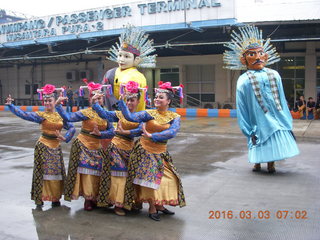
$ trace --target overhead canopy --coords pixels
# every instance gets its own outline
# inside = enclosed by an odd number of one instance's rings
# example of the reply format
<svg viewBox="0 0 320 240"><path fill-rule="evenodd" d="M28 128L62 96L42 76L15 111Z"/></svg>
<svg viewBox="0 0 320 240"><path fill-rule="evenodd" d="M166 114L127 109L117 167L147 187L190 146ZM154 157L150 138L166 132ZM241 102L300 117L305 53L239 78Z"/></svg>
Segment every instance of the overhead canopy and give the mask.
<svg viewBox="0 0 320 240"><path fill-rule="evenodd" d="M7 67L13 64L55 63L59 62L82 61L96 60L107 55L108 50L118 39L124 25L129 23L141 27L147 31L154 40L158 56L182 56L189 55L222 54L225 49L222 44L230 40L230 31L236 27L244 24L237 21L234 1L222 0L218 1L198 0L145 2L131 3L58 15L27 19L11 23L0 24L0 67ZM278 50L285 52L284 42L291 41L302 41L319 40L320 27L317 19L312 21L285 21L261 22L257 24L263 31L263 37L270 36Z"/></svg>

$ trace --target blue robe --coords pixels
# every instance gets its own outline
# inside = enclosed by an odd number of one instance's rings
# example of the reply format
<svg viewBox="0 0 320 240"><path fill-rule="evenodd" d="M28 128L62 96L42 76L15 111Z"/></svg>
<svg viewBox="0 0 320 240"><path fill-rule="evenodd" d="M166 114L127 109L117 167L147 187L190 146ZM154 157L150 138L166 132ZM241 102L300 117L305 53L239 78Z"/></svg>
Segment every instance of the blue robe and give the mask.
<svg viewBox="0 0 320 240"><path fill-rule="evenodd" d="M265 68L261 70L249 70L255 75L259 85L263 103L268 110L265 114L258 102L247 74L245 73L240 76L237 83L237 94L236 98L237 106L237 116L240 129L247 138L249 153L249 163L262 163L276 161L295 156L300 153L292 133L292 117L287 105L287 102L284 93L280 75L276 71L269 69L274 74L277 83L282 110L278 110L270 87L270 83L268 78L266 69ZM256 145L253 144L251 136L254 135L256 138Z"/></svg>

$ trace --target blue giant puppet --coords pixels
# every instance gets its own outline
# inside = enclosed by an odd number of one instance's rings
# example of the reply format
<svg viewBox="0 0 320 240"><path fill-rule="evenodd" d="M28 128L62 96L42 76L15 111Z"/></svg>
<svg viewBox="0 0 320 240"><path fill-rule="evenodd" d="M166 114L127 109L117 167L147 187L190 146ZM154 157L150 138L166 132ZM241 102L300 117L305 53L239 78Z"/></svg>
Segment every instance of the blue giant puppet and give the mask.
<svg viewBox="0 0 320 240"><path fill-rule="evenodd" d="M232 51L225 51L224 56L225 67L234 70L248 70L239 77L237 84L236 100L237 104L237 116L240 129L247 138L249 152L248 154L250 163L255 163L253 171L261 171L261 163L268 163L268 172L273 173L275 172L274 162L298 155L299 151L292 131L292 117L288 108L286 99L284 93L281 78L277 71L264 67L281 60L275 49L270 43L270 39L264 41L261 30L254 26L239 27L239 32L233 31L231 35L232 41L224 45Z"/></svg>

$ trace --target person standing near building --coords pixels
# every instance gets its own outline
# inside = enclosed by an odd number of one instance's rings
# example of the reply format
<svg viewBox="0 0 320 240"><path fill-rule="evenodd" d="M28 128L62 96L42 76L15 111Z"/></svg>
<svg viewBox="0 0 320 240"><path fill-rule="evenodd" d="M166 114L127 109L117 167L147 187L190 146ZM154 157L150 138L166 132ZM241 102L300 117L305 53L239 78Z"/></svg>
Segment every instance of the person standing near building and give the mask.
<svg viewBox="0 0 320 240"><path fill-rule="evenodd" d="M144 88L147 86L146 79L143 74L138 71L137 67L146 68L151 68L155 67L156 55L150 55L156 50L153 46L153 40L148 40L148 37L142 29L138 28L129 25L125 27L123 32L119 38L120 43L110 49L110 55L109 59L118 63L119 65L115 72L113 84L114 93L114 97L118 100L122 92L122 86L126 84L129 81L133 81L138 83L140 88ZM137 111L145 110L145 101L140 101L140 102L137 108ZM142 94L142 99L146 98L147 91Z"/></svg>
<svg viewBox="0 0 320 240"><path fill-rule="evenodd" d="M288 108L280 76L277 71L264 67L281 60L273 47L272 47L268 38L265 42L262 37L262 33L256 26L247 26L239 27L240 34L235 31L231 33L232 41L224 45L232 51L225 51L223 58L227 69L238 70L248 70L240 76L237 83L236 99L238 124L244 135L246 136L249 150L249 162L254 164L253 171L261 171L261 163L267 163L269 173L276 172L274 162L298 155L299 151L292 130L292 117Z"/></svg>
<svg viewBox="0 0 320 240"><path fill-rule="evenodd" d="M316 104L312 97L309 97L308 99L306 111L307 119L309 120L313 120L315 116L316 108L315 110Z"/></svg>
<svg viewBox="0 0 320 240"><path fill-rule="evenodd" d="M81 94L79 90L76 90L74 94L76 95L77 105L77 111L81 110L80 109L81 106L81 109L84 109L85 96L85 92L83 91Z"/></svg>
<svg viewBox="0 0 320 240"><path fill-rule="evenodd" d="M56 103L56 110L64 120L72 122L82 122L82 126L81 131L72 145L71 149L64 197L66 201L76 200L81 196L85 199L84 208L87 211L91 211L96 204L99 191L100 178L103 164L105 159L108 159L101 145L101 139L111 139L114 135L114 129L111 123L99 117L97 113L90 107L89 108L72 113L65 112L61 105L62 100L63 101L67 99L64 97L59 97ZM90 82L85 86L81 86L81 89L88 88L90 92L90 100L95 93L101 93L103 85ZM101 97L97 100L100 105L103 105L103 98Z"/></svg>
<svg viewBox="0 0 320 240"><path fill-rule="evenodd" d="M42 206L44 201L51 201L53 207L60 206L60 200L64 189L66 177L62 152L60 142L69 142L72 138L75 132L75 129L73 125L67 121L64 121L55 110L55 92L59 91L63 91L63 88L57 88L53 85L47 83L42 89L38 89L41 101L42 99L45 108L45 112L25 112L13 105L11 95L6 100L6 104L12 113L25 120L34 122L40 124L42 134L35 145L34 156L34 163L31 194L31 199L34 200L36 205L40 207ZM61 133L62 128L68 130L64 136Z"/></svg>
<svg viewBox="0 0 320 240"><path fill-rule="evenodd" d="M300 118L301 120L305 120L306 118L306 103L305 99L303 95L302 94L299 98L299 100L297 102L297 109L300 114Z"/></svg>
<svg viewBox="0 0 320 240"><path fill-rule="evenodd" d="M72 86L69 86L66 94L67 96L67 104L66 111L68 112L72 112L73 102L73 95Z"/></svg>

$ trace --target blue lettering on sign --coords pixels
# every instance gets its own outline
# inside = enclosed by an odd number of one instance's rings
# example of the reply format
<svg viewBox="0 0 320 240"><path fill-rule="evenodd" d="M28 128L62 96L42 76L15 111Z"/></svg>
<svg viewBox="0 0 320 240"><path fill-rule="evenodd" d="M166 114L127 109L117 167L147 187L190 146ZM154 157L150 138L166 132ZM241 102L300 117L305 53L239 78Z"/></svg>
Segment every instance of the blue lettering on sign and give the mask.
<svg viewBox="0 0 320 240"><path fill-rule="evenodd" d="M7 41L11 41L31 39L54 36L57 35L57 29L60 29L61 34L74 34L92 31L100 31L104 30L104 20L123 18L132 16L132 10L130 6L119 6L121 7L108 8L97 10L92 10L69 14L53 16L49 18L47 22L43 19L27 20L14 23L4 24L0 25L0 35L6 34ZM217 0L164 0L158 1L136 4L141 15L163 13L193 9L200 9L214 7L220 7L221 3Z"/></svg>
<svg viewBox="0 0 320 240"><path fill-rule="evenodd" d="M73 24L77 24L78 22L78 15L76 14L71 14L70 19L70 23Z"/></svg>
<svg viewBox="0 0 320 240"><path fill-rule="evenodd" d="M105 15L107 19L111 19L115 16L113 16L113 11L111 9L107 9L104 11L104 15Z"/></svg>
<svg viewBox="0 0 320 240"><path fill-rule="evenodd" d="M114 9L114 17L116 18L120 18L122 15L121 8L119 7L115 8Z"/></svg>
<svg viewBox="0 0 320 240"><path fill-rule="evenodd" d="M182 10L197 9L201 9L204 7L210 8L211 7L220 7L222 3L218 3L217 0L170 0L168 1L161 1L153 2L145 4L139 4L136 6L140 9L140 14L143 15L146 13L146 8L148 14L152 14L164 12L169 12Z"/></svg>
<svg viewBox="0 0 320 240"><path fill-rule="evenodd" d="M158 13L163 12L167 12L168 11L168 7L166 3L163 1L159 1L161 2L157 2L157 11Z"/></svg>
<svg viewBox="0 0 320 240"><path fill-rule="evenodd" d="M98 31L104 30L103 29L103 22L98 22L96 28Z"/></svg>
<svg viewBox="0 0 320 240"><path fill-rule="evenodd" d="M209 9L210 5L210 4L208 0L200 0L198 7L201 9L203 7L208 7Z"/></svg>
<svg viewBox="0 0 320 240"><path fill-rule="evenodd" d="M149 14L153 14L156 13L156 3L148 3L148 12Z"/></svg>
<svg viewBox="0 0 320 240"><path fill-rule="evenodd" d="M138 4L138 6L140 10L140 14L143 15L144 15L144 11L147 6L146 4Z"/></svg>
<svg viewBox="0 0 320 240"><path fill-rule="evenodd" d="M168 11L171 11L169 12L173 11L180 10L180 0L176 0L172 1L168 1Z"/></svg>

